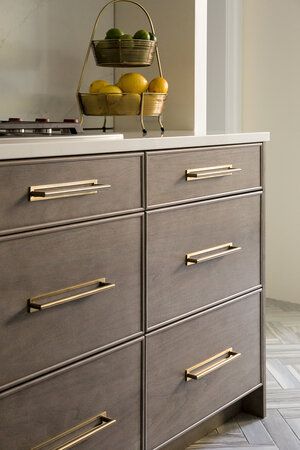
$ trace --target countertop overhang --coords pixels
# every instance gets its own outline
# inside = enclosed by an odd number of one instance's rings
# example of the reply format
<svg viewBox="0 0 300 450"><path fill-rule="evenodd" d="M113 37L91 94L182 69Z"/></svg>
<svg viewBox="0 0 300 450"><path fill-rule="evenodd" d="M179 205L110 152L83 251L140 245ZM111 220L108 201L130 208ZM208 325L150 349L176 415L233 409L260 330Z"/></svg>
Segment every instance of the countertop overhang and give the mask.
<svg viewBox="0 0 300 450"><path fill-rule="evenodd" d="M266 132L259 132L227 134L218 134L194 135L192 132L182 131L176 132L166 132L163 137L159 133L151 132L143 138L140 133L125 133L123 140L112 134L108 134L104 138L100 135L67 136L47 137L6 138L4 137L0 139L0 160L4 160L34 158L64 156L90 155L111 153L128 152L136 152L150 150L156 150L206 147L224 145L234 145L252 143L260 143L270 141L270 133Z"/></svg>

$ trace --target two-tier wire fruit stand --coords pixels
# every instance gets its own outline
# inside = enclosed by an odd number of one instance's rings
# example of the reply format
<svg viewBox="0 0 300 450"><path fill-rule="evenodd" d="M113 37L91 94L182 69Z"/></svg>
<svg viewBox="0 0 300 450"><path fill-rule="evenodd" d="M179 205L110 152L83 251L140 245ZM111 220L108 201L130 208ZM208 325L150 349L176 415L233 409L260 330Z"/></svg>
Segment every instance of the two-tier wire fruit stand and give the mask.
<svg viewBox="0 0 300 450"><path fill-rule="evenodd" d="M144 117L157 117L161 132L164 132L164 127L162 121L162 114L167 95L164 93L145 92L141 94L131 93L114 94L116 93L103 94L82 92L81 89L89 57L92 49L94 56L95 62L97 66L108 67L121 67L125 68L142 67L146 67L151 65L155 55L157 61L159 76L163 78L163 73L155 31L154 24L147 10L140 4L132 0L110 0L100 11L95 22L81 72L77 90L77 97L79 104L82 123L84 116L100 116L104 117L104 121L102 129L106 131L106 122L107 116L139 116L143 133L147 134ZM150 24L153 40L133 39L128 40L114 39L95 40L95 36L102 13L109 6L120 2L132 4L141 9L145 14Z"/></svg>

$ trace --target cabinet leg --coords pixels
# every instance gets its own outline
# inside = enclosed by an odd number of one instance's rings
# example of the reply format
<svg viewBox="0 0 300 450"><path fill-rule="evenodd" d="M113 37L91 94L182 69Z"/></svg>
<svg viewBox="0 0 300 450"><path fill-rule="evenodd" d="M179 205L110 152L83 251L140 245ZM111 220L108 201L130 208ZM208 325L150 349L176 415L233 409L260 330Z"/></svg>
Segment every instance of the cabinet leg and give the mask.
<svg viewBox="0 0 300 450"><path fill-rule="evenodd" d="M242 403L242 407L243 411L255 416L262 418L266 417L266 407L265 390L265 386L262 386L253 392L243 399Z"/></svg>

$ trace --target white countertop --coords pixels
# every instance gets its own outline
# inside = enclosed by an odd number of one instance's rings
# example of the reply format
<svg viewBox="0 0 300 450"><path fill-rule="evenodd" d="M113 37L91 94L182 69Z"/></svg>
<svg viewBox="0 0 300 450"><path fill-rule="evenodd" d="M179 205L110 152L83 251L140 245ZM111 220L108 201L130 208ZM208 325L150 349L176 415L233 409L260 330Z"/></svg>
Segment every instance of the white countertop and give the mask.
<svg viewBox="0 0 300 450"><path fill-rule="evenodd" d="M44 157L63 156L86 155L106 153L125 152L170 149L190 147L199 147L266 142L270 140L270 133L266 132L231 134L199 135L193 135L192 132L181 131L175 132L166 132L162 138L159 133L151 132L145 137L141 137L141 133L126 133L123 139L123 135L111 134L108 133L104 136L99 134L68 136L36 137L12 137L8 138L4 137L0 137L0 160Z"/></svg>

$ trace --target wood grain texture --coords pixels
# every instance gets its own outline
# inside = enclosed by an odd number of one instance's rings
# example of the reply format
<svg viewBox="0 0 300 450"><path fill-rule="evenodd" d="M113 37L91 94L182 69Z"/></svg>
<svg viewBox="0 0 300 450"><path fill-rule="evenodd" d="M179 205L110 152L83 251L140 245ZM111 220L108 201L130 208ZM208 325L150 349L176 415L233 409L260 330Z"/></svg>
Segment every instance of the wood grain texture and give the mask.
<svg viewBox="0 0 300 450"><path fill-rule="evenodd" d="M17 164L0 164L0 230L2 234L12 229L17 230L37 225L43 225L94 216L108 215L112 213L143 208L142 191L142 156L132 155L125 157L124 155L96 157L91 159L73 158L69 161L56 158L49 160L30 160ZM30 186L80 181L97 179L100 184L110 184L111 188L105 189L94 195L35 202L28 202L28 195Z"/></svg>
<svg viewBox="0 0 300 450"><path fill-rule="evenodd" d="M182 431L254 387L260 383L260 294L254 294L245 298L237 300L211 311L164 329L146 337L147 409L147 449L152 450ZM184 373L186 369L219 353L229 347L242 354L240 358L197 381L193 380L189 382L185 381Z"/></svg>
<svg viewBox="0 0 300 450"><path fill-rule="evenodd" d="M274 409L275 410L269 410L267 417L262 421L267 431L271 434L274 441L280 450L299 450L300 446L299 440L293 432L291 432L291 429L287 423L282 417L278 411Z"/></svg>
<svg viewBox="0 0 300 450"><path fill-rule="evenodd" d="M230 148L206 149L185 149L180 151L151 152L147 153L147 178L148 182L147 189L148 192L147 199L148 206L180 202L226 193L233 191L244 190L261 186L260 169L260 145L256 146L243 147L235 146ZM185 171L188 169L212 167L231 164L236 168L240 168L243 170L235 173L231 176L187 182L185 178Z"/></svg>
<svg viewBox="0 0 300 450"><path fill-rule="evenodd" d="M269 299L266 304L267 336L267 417L262 421L252 416L241 414L234 418L232 422L237 433L243 432L244 441L240 448L244 450L255 449L268 450L300 450L300 388L296 385L300 378L300 306L286 302L281 302ZM202 449L237 450L235 435L220 426L207 436L190 445L187 450L193 450ZM270 445L270 439L274 444Z"/></svg>
<svg viewBox="0 0 300 450"><path fill-rule="evenodd" d="M148 205L190 202L189 205L147 213L148 241L148 326L156 327L250 290L254 291L261 283L261 149L259 145L154 152L148 155L148 170L144 165L144 154L139 154L22 161L0 164L0 246L0 262L2 269L0 300L1 305L0 332L8 344L0 348L0 365L6 369L0 373L0 390L14 385L13 391L4 391L0 404L0 449L27 450L42 441L104 410L117 419L117 425L77 447L83 450L145 450L141 440L142 426L147 427L147 450L151 450L230 402L229 410L220 412L214 426L247 401L237 399L263 381L261 341L261 296L256 292L147 335L147 371L142 371L140 342L124 348L110 348L144 331L143 302L144 235L142 214L121 216L116 219L93 220L99 217L125 214L143 209L148 193ZM26 311L26 300L30 297L101 277L116 283L116 288L102 294L29 316ZM98 195L35 203L28 202L28 186L73 181L95 178L100 182L111 184L112 188ZM227 436L215 443L209 438L205 444L241 448L246 444L267 450L277 448L261 422L251 429L251 417L243 415L238 419L238 434L230 423L220 426L214 436ZM183 370L231 346L243 356L201 380L186 383ZM226 242L242 245L242 253L187 269L184 263L186 253L218 245ZM230 177L187 183L184 178L185 168L232 164L243 169ZM263 389L248 397L248 410L259 411L263 402ZM147 382L147 424L141 425L142 382ZM235 193L239 191L257 192L211 201L195 202L195 200ZM296 435L298 416L287 419ZM66 225L77 220L86 223L73 226ZM29 230L16 236L11 232ZM54 375L49 370L61 367ZM98 353L109 346L110 352ZM31 230L52 225L45 230ZM29 380L24 388L19 382ZM147 187L144 181L144 170L147 176ZM209 423L202 422L202 431Z"/></svg>
<svg viewBox="0 0 300 450"><path fill-rule="evenodd" d="M142 310L142 238L143 218L140 214L117 219L91 222L87 224L49 230L16 236L0 244L1 285L0 294L0 330L2 342L6 343L0 347L0 364L2 368L0 376L0 385L3 386L59 363L63 363L67 360L112 344L117 341L143 331ZM103 277L116 284L114 288L83 299L31 314L27 313L27 298L97 279Z"/></svg>
<svg viewBox="0 0 300 450"><path fill-rule="evenodd" d="M107 411L108 416L117 420L116 424L109 428L98 433L78 447L85 450L124 450L124 443L129 450L141 450L141 417L140 413L141 397L141 342L136 342L131 345L100 356L96 358L87 359L85 363L64 373L59 373L45 381L20 391L0 400L0 448L10 450L27 450L58 434L62 433L103 411Z"/></svg>
<svg viewBox="0 0 300 450"><path fill-rule="evenodd" d="M225 298L259 285L261 281L260 266L260 194L254 194L249 196L238 196L217 201L197 203L190 205L149 212L147 216L147 315L149 328L212 304ZM242 247L243 250L232 255L192 266L186 266L185 261L186 254L214 247L229 242Z"/></svg>

